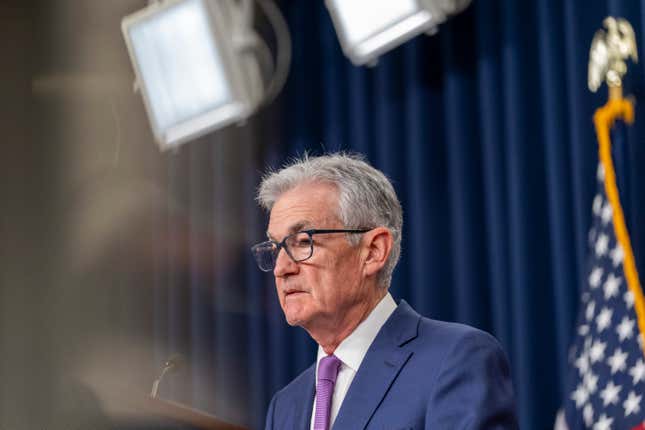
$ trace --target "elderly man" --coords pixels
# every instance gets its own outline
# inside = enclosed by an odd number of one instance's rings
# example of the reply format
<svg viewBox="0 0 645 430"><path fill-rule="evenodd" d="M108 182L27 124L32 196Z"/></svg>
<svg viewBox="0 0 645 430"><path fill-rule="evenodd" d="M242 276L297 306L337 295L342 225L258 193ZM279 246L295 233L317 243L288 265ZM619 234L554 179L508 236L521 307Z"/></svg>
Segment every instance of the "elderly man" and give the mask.
<svg viewBox="0 0 645 430"><path fill-rule="evenodd" d="M273 272L280 304L289 324L302 326L319 345L317 362L273 396L266 418L266 429L286 430L297 429L334 430L381 429L517 429L513 390L506 357L495 339L482 331L463 325L432 320L420 316L403 300L397 305L388 290L401 247L402 210L392 185L382 173L357 157L343 154L332 154L319 157L307 157L265 177L259 189L258 200L270 213L268 240L252 247L260 269Z"/></svg>

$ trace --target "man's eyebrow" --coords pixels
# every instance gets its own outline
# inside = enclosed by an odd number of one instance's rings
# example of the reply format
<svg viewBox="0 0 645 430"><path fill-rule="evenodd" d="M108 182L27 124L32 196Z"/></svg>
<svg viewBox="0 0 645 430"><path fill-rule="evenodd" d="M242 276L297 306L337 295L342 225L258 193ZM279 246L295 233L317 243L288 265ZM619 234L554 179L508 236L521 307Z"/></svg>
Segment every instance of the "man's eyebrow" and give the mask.
<svg viewBox="0 0 645 430"><path fill-rule="evenodd" d="M292 234L301 231L307 227L308 227L312 226L312 222L308 220L301 220L291 225L288 230L288 234ZM268 231L266 233L268 238L271 240L277 241L279 240L275 239Z"/></svg>

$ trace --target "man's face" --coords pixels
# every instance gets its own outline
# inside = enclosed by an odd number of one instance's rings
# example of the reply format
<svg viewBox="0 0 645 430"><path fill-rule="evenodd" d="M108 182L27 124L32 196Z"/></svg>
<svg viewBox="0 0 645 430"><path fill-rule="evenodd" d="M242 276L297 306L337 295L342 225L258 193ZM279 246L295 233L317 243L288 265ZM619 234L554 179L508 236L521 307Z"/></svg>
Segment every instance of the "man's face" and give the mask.
<svg viewBox="0 0 645 430"><path fill-rule="evenodd" d="M360 306L374 291L365 284L362 269L364 256L360 245L352 246L343 233L313 235L314 249L312 257L299 263L294 262L283 249L279 253L274 271L278 296L288 324L301 326L309 331L324 328L333 329L353 307ZM310 183L301 185L281 195L275 203L271 211L268 231L270 238L279 242L287 235L306 229L340 229L345 228L336 215L338 206L338 192L333 185L321 183Z"/></svg>

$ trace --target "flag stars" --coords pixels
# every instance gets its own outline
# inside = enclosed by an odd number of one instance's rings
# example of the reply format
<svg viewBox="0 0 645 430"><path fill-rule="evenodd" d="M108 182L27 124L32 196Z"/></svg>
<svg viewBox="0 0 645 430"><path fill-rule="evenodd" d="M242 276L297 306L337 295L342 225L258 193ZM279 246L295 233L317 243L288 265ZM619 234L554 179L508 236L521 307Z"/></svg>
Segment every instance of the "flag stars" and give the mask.
<svg viewBox="0 0 645 430"><path fill-rule="evenodd" d="M604 414L602 414L594 425L592 430L610 430L613 422L613 418L609 418Z"/></svg>
<svg viewBox="0 0 645 430"><path fill-rule="evenodd" d="M594 411L592 406L591 403L587 403L583 409L583 417L586 427L590 427L593 422Z"/></svg>
<svg viewBox="0 0 645 430"><path fill-rule="evenodd" d="M628 249L624 249L617 237L614 226L614 208L619 209L604 191L606 173L602 163L598 163L597 178L599 182L597 194L593 198L593 221L586 240L590 255L586 281L587 285L581 295L579 322L576 329L576 339L569 351L568 363L576 381L569 384L567 407L576 410L578 425L591 430L611 430L632 428L634 424L643 422L645 410L645 359L640 351L645 345L645 335L641 335L639 322L634 314L635 299L639 299L628 287L624 267Z"/></svg>
<svg viewBox="0 0 645 430"><path fill-rule="evenodd" d="M602 213L601 212L603 205L603 199L601 195L600 194L596 194L593 201L592 206L593 213L598 216Z"/></svg>
<svg viewBox="0 0 645 430"><path fill-rule="evenodd" d="M611 369L612 375L619 371L624 371L626 367L626 361L628 356L628 352L624 352L618 347L614 352L614 354L608 358L608 363Z"/></svg>
<svg viewBox="0 0 645 430"><path fill-rule="evenodd" d="M641 357L636 363L629 371L629 373L632 377L632 383L635 385L640 382L645 381L645 363Z"/></svg>
<svg viewBox="0 0 645 430"><path fill-rule="evenodd" d="M589 276L589 283L592 289L594 289L600 286L603 274L603 269L600 267L594 267Z"/></svg>
<svg viewBox="0 0 645 430"><path fill-rule="evenodd" d="M593 340L591 336L586 336L584 340L583 346L585 351L587 351L591 348L592 342Z"/></svg>
<svg viewBox="0 0 645 430"><path fill-rule="evenodd" d="M613 381L609 381L605 388L600 392L600 396L603 400L603 404L605 407L611 404L616 404L618 401L618 397L621 390L621 386L615 385Z"/></svg>
<svg viewBox="0 0 645 430"><path fill-rule="evenodd" d="M623 262L624 258L624 252L622 246L618 243L610 252L610 257L612 261L614 267L616 267Z"/></svg>
<svg viewBox="0 0 645 430"><path fill-rule="evenodd" d="M575 361L575 366L578 368L581 375L586 375L589 369L589 359L586 353L582 353Z"/></svg>
<svg viewBox="0 0 645 430"><path fill-rule="evenodd" d="M613 213L613 210L609 202L608 202L603 206L600 217L601 215L603 225L605 225L609 223L609 221L611 221Z"/></svg>
<svg viewBox="0 0 645 430"><path fill-rule="evenodd" d="M640 412L640 405L642 397L641 395L636 395L634 391L630 391L627 398L623 403L623 407L625 411L625 417Z"/></svg>
<svg viewBox="0 0 645 430"><path fill-rule="evenodd" d="M626 305L628 308L632 308L634 304L634 296L632 292L631 291L627 291L623 296L623 300L624 300Z"/></svg>
<svg viewBox="0 0 645 430"><path fill-rule="evenodd" d="M589 394L594 394L597 390L598 376L594 374L592 373L594 372L590 372L584 375L583 382L584 386Z"/></svg>
<svg viewBox="0 0 645 430"><path fill-rule="evenodd" d="M595 302L591 301L587 306L585 312L585 314L587 321L591 321L593 319L595 311Z"/></svg>
<svg viewBox="0 0 645 430"><path fill-rule="evenodd" d="M611 272L608 277L603 286L604 293L605 299L609 299L617 295L619 287L622 282L622 278L614 276Z"/></svg>
<svg viewBox="0 0 645 430"><path fill-rule="evenodd" d="M610 308L604 307L595 319L598 331L599 332L604 331L611 323L613 312Z"/></svg>
<svg viewBox="0 0 645 430"><path fill-rule="evenodd" d="M621 342L627 339L631 339L633 335L633 332L635 324L634 320L630 319L626 316L624 316L620 324L616 327L616 331L618 335Z"/></svg>
<svg viewBox="0 0 645 430"><path fill-rule="evenodd" d="M583 385L581 383L572 394L571 396L572 400L574 400L576 404L576 408L580 409L587 401L589 397L589 394Z"/></svg>
<svg viewBox="0 0 645 430"><path fill-rule="evenodd" d="M598 257L602 257L602 256L606 255L608 249L609 239L607 235L605 234L600 234L595 244L595 252Z"/></svg>
<svg viewBox="0 0 645 430"><path fill-rule="evenodd" d="M591 228L588 234L588 242L589 246L593 246L594 241L595 243L597 233L596 228Z"/></svg>
<svg viewBox="0 0 645 430"><path fill-rule="evenodd" d="M589 354L590 360L592 364L599 361L603 359L605 354L606 343L596 340L589 350Z"/></svg>
<svg viewBox="0 0 645 430"><path fill-rule="evenodd" d="M603 182L605 177L605 173L604 166L600 163L598 164L597 173L597 179L599 182Z"/></svg>

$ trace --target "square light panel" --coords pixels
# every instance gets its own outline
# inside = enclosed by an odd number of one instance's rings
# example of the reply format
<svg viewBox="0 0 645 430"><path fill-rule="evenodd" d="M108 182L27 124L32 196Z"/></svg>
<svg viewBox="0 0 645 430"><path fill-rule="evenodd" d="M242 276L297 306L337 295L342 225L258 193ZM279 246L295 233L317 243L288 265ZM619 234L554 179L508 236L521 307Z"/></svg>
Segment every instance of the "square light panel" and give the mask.
<svg viewBox="0 0 645 430"><path fill-rule="evenodd" d="M437 25L445 19L439 8L432 7L427 1L419 0L326 0L326 5L329 10L344 53L355 65L362 65L374 61L378 56L423 32L428 31Z"/></svg>
<svg viewBox="0 0 645 430"><path fill-rule="evenodd" d="M228 28L233 11L229 10L230 0L184 0L170 1L154 3L148 7L123 19L122 28L137 80L155 137L163 150L172 147L213 130L246 118L253 111L253 98L248 89L243 66L235 52L232 40L232 29Z"/></svg>

